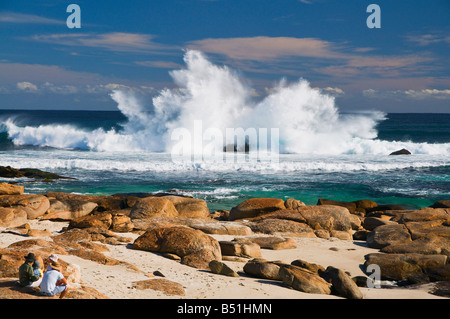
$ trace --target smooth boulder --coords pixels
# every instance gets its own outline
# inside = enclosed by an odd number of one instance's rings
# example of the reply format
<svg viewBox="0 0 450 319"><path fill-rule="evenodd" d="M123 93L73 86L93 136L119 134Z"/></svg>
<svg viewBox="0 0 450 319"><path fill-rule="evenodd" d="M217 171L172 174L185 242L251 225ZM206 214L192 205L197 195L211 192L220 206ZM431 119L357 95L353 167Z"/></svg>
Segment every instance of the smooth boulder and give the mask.
<svg viewBox="0 0 450 319"><path fill-rule="evenodd" d="M234 220L251 218L259 216L264 214L273 212L279 210L285 209L284 200L275 198L252 198L247 200L232 208L229 215L229 220Z"/></svg>
<svg viewBox="0 0 450 319"><path fill-rule="evenodd" d="M86 216L96 209L98 205L97 203L79 200L73 199L60 200L54 199L50 199L50 206L46 214L41 219L56 220L71 220Z"/></svg>
<svg viewBox="0 0 450 319"><path fill-rule="evenodd" d="M158 197L148 197L139 200L131 209L130 216L131 219L143 219L153 217L177 217L180 215L171 201L167 199Z"/></svg>
<svg viewBox="0 0 450 319"><path fill-rule="evenodd" d="M14 185L6 183L0 183L0 195L23 195L24 191L24 187L19 185Z"/></svg>
<svg viewBox="0 0 450 319"><path fill-rule="evenodd" d="M23 225L27 223L27 212L19 208L13 208L9 207L5 208L4 207L0 207L0 227L17 227Z"/></svg>
<svg viewBox="0 0 450 319"><path fill-rule="evenodd" d="M195 230L187 227L177 226L171 227L156 227L147 231L142 235L136 239L132 245L133 249L164 253L170 253L178 255L182 258L199 256L203 261L208 263L212 260L221 260L221 251L219 242L215 239L199 230ZM211 252L206 254L205 251Z"/></svg>
<svg viewBox="0 0 450 319"><path fill-rule="evenodd" d="M209 215L209 209L205 200L187 197L169 195L169 196L160 197L171 201L175 207L180 217L197 218L207 218Z"/></svg>
<svg viewBox="0 0 450 319"><path fill-rule="evenodd" d="M50 203L47 197L40 195L0 195L0 207L12 207L19 208L27 212L27 219L35 219L45 214L50 207Z"/></svg>
<svg viewBox="0 0 450 319"><path fill-rule="evenodd" d="M404 225L400 224L393 224L391 225L384 225L376 227L374 230L367 234L367 245L371 248L376 248L380 249L385 247L389 245L403 243L412 241L410 234L408 230Z"/></svg>

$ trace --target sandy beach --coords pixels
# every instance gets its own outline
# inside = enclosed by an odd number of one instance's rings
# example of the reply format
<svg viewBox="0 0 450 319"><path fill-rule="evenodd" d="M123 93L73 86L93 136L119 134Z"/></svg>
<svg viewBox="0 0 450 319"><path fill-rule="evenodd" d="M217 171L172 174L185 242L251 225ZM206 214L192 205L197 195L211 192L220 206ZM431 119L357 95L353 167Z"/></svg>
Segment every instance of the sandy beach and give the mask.
<svg viewBox="0 0 450 319"><path fill-rule="evenodd" d="M334 295L308 294L286 287L282 282L255 278L251 277L244 273L243 268L246 262L224 261L227 265L238 273L240 277L229 277L183 265L177 261L169 259L157 253L130 249L129 244L113 245L106 245L110 251L103 253L107 256L136 266L139 271L133 270L129 267L122 265L107 266L72 255L59 255L60 259L79 268L81 277L80 283L71 284L73 288L77 288L81 284L92 288L112 299L341 299ZM365 275L360 266L364 261L364 255L379 251L367 247L364 241L341 240L333 237L328 239L316 238L304 238L292 237L297 244L297 248L280 250L261 249L262 258L273 261L277 260L289 263L296 259L301 259L324 266L333 266L348 272L352 276ZM365 299L444 299L427 292L431 284L414 286L386 288L360 288ZM184 296L167 294L160 291L149 289L136 289L135 282L163 277L167 280L181 284L185 292ZM48 229L56 236L62 228L67 226L68 222L29 220L32 229ZM28 239L14 234L4 232L5 228L0 228L0 247L5 247L17 241ZM220 235L210 235L218 240L230 240L240 236ZM135 239L140 235L133 233L122 233L118 235ZM51 237L42 237L42 239L51 241ZM159 276L155 276L154 272L160 272Z"/></svg>

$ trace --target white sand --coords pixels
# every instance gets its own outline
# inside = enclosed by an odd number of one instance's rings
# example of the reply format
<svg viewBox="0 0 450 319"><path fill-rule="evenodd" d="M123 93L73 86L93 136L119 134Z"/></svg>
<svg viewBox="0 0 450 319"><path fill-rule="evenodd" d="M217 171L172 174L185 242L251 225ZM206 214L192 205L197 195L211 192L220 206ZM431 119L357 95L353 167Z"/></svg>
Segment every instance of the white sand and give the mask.
<svg viewBox="0 0 450 319"><path fill-rule="evenodd" d="M94 288L112 299L153 299L157 298L198 299L335 299L340 297L329 295L307 294L286 287L280 282L254 278L247 276L243 271L244 262L235 262L225 261L226 264L239 273L240 277L228 277L186 266L155 253L129 249L126 244L117 246L107 245L110 251L103 254L115 259L127 262L136 266L141 272L134 271L124 265L106 266L74 256L60 256L61 259L80 268L81 276L81 281L84 285ZM360 267L364 260L364 255L378 250L365 247L365 242L355 242L336 239L302 238L294 238L298 247L294 249L282 250L274 250L262 249L262 257L268 260L279 260L289 263L296 259L300 259L326 267L330 265L349 272L351 276L364 275ZM430 295L425 287L419 288L370 288L361 288L365 299L437 299L441 297ZM161 271L165 279L182 284L186 292L185 296L171 296L150 289L140 290L133 288L132 282L157 278L151 274L155 271ZM32 229L48 229L55 234L68 223L31 220L30 224ZM0 233L0 247L5 247L14 242L30 238L7 233ZM231 240L236 236L214 235L217 240ZM139 236L130 232L119 236L136 238ZM42 239L51 240L48 236ZM329 250L332 246L337 250Z"/></svg>

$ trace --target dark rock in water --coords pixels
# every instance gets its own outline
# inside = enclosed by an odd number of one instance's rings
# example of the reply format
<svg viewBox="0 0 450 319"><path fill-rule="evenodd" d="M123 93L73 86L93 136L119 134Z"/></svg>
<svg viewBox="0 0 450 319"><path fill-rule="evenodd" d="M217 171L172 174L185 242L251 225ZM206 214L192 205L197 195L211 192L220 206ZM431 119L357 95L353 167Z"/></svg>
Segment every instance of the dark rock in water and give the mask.
<svg viewBox="0 0 450 319"><path fill-rule="evenodd" d="M402 149L391 153L390 155L411 155L411 152L405 149Z"/></svg>
<svg viewBox="0 0 450 319"><path fill-rule="evenodd" d="M248 142L246 141L244 147L240 146L239 147L236 143L234 144L228 144L223 147L223 152L243 152L248 153L250 150L250 146Z"/></svg>
<svg viewBox="0 0 450 319"><path fill-rule="evenodd" d="M13 168L9 166L0 166L0 177L13 178L23 177L23 173L22 173L17 169Z"/></svg>
<svg viewBox="0 0 450 319"><path fill-rule="evenodd" d="M42 170L30 168L16 169L9 166L0 166L0 177L13 178L17 178L24 177L38 179L48 180L63 179L76 179L74 178L61 176L57 174L43 171Z"/></svg>
<svg viewBox="0 0 450 319"><path fill-rule="evenodd" d="M441 200L437 202L430 206L430 207L435 208L450 208L450 200Z"/></svg>

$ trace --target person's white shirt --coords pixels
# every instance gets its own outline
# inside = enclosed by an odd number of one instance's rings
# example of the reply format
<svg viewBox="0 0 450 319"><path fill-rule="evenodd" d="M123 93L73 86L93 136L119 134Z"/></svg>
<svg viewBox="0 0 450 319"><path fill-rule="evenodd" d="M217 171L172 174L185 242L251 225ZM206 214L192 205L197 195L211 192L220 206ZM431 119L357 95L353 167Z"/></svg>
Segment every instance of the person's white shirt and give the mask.
<svg viewBox="0 0 450 319"><path fill-rule="evenodd" d="M56 287L56 285L57 281L62 279L64 278L63 274L56 270L52 269L47 271L46 271L44 275L40 284L40 291L44 293L52 293Z"/></svg>

